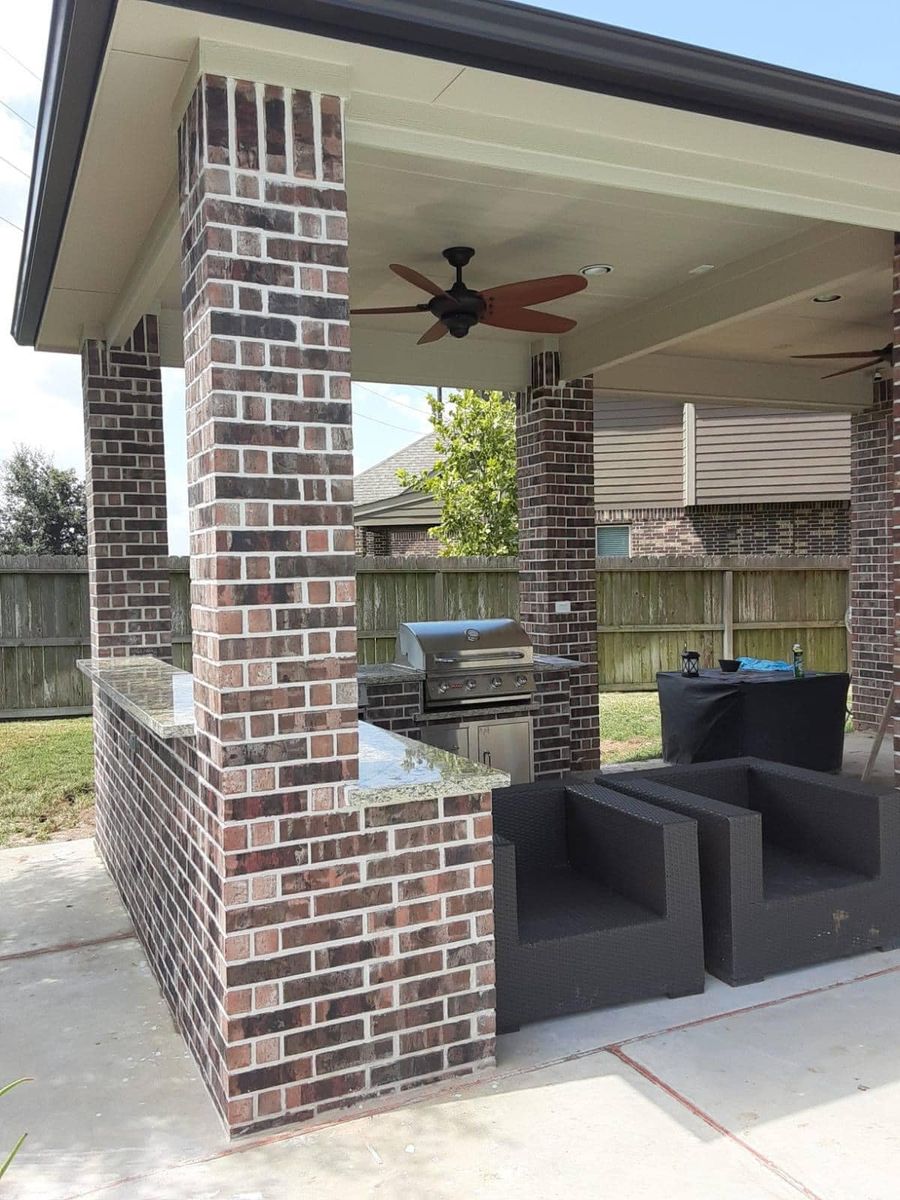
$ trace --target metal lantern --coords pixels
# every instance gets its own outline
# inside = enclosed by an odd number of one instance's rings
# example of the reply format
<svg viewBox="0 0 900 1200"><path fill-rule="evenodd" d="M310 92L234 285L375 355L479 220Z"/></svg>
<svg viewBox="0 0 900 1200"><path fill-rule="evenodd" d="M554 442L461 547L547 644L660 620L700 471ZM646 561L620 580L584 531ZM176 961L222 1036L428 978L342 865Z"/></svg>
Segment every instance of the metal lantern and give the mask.
<svg viewBox="0 0 900 1200"><path fill-rule="evenodd" d="M690 678L698 678L700 673L700 653L695 650L689 650L685 648L681 655L682 665L682 676Z"/></svg>

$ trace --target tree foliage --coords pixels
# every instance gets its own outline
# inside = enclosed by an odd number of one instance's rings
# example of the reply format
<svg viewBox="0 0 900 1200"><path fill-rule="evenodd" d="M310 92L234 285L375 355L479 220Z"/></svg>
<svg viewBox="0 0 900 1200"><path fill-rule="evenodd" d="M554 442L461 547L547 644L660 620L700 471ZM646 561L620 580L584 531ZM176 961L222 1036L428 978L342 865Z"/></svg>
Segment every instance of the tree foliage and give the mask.
<svg viewBox="0 0 900 1200"><path fill-rule="evenodd" d="M476 556L514 555L517 550L515 403L511 393L467 389L450 394L447 403L432 395L428 399L436 441L437 461L431 470L416 475L406 471L397 472L402 486L430 494L441 506L442 520L430 533L442 542L442 556Z"/></svg>
<svg viewBox="0 0 900 1200"><path fill-rule="evenodd" d="M87 526L84 484L72 469L65 470L55 467L51 457L42 450L18 445L11 456L0 467L0 553L30 555L46 554L63 555L85 555L87 544Z"/></svg>

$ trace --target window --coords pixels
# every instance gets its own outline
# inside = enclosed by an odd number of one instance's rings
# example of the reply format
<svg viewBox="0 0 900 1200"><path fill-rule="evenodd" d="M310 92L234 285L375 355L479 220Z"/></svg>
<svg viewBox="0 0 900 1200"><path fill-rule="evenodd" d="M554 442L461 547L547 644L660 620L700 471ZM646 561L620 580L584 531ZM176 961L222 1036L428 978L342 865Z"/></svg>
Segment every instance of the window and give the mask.
<svg viewBox="0 0 900 1200"><path fill-rule="evenodd" d="M597 557L630 557L630 525L605 525L597 527Z"/></svg>

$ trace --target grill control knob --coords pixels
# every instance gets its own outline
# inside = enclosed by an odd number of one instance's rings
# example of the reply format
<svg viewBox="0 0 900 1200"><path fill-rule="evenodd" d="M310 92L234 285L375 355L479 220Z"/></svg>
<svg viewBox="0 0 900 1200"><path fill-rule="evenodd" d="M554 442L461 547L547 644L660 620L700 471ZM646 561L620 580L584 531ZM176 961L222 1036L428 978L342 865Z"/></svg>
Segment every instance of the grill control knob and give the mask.
<svg viewBox="0 0 900 1200"><path fill-rule="evenodd" d="M467 691L471 691L475 689L476 685L476 680L473 678L468 678L465 685Z"/></svg>
<svg viewBox="0 0 900 1200"><path fill-rule="evenodd" d="M443 695L449 690L449 685L445 680L439 684L438 689L439 693Z"/></svg>
<svg viewBox="0 0 900 1200"><path fill-rule="evenodd" d="M502 683L502 680L500 676L495 676L491 678L490 683L491 687L495 689L500 687Z"/></svg>
<svg viewBox="0 0 900 1200"><path fill-rule="evenodd" d="M527 677L521 674L516 676L515 683L516 687L523 687L527 682Z"/></svg>

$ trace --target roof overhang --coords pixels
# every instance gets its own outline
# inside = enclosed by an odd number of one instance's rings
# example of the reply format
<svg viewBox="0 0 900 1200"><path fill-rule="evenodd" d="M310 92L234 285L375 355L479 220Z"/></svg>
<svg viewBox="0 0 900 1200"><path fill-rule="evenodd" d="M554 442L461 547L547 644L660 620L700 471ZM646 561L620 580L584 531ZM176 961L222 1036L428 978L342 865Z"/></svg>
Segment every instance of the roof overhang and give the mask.
<svg viewBox="0 0 900 1200"><path fill-rule="evenodd" d="M870 284L843 336L871 336L876 293L889 313L890 231L900 225L900 97L499 0L462 0L450 5L394 0L55 0L13 330L18 342L56 350L75 350L80 336L122 337L142 311L161 310L166 361L176 366L181 316L165 299L177 274L178 237L171 107L201 60L276 73L269 83L316 77L346 81L351 207L351 289L356 278L367 303L402 303L381 282L383 228L366 228L352 212L353 179L422 180L421 209L436 209L435 196L470 196L481 187L486 213L491 189L521 206L583 219L589 209L637 208L681 237L686 224L732 223L749 262L766 253L778 280L743 270L719 238L734 288L723 309L701 280L691 285L690 304L675 303L664 337L650 337L680 264L613 300L627 315L596 306L577 309L579 328L559 347L573 374L664 351L670 355L711 325L704 317L716 308L715 326L807 298L815 289L843 279L861 291L868 271ZM442 342L427 357L413 353L408 329L354 325L355 377L427 384L438 378L479 386L516 387L526 378L531 345L522 337L471 338L448 350ZM496 253L481 269L501 277L515 266L543 274L580 266L578 239L557 239L549 262L541 261L536 214L530 243L488 228L482 241ZM77 246L90 263L99 263L95 200L105 179L118 191L108 237L119 258L102 284L77 282ZM440 250L443 215L435 217L435 238L415 235L403 213L404 248L419 260ZM127 158L144 137L157 170L146 188ZM834 385L829 402L857 408L863 389ZM128 228L122 215L139 196L144 208ZM124 78L142 98L119 105ZM114 177L110 146L123 155L119 177ZM773 387L792 395L796 378Z"/></svg>

